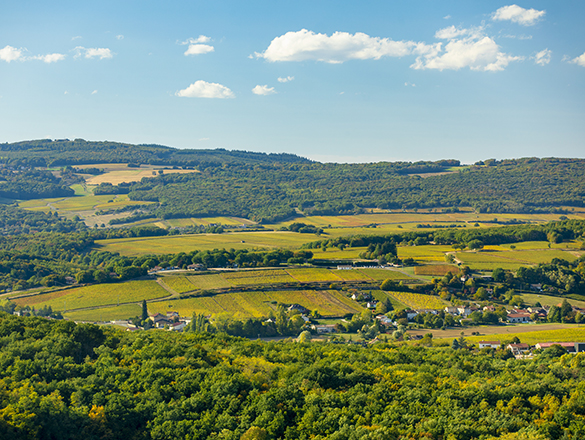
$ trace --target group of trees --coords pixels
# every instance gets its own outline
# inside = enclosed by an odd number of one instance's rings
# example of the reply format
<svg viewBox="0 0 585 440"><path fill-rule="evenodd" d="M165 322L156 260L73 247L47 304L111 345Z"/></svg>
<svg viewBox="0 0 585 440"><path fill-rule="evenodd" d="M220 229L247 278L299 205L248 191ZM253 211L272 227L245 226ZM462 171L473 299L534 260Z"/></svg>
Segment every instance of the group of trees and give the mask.
<svg viewBox="0 0 585 440"><path fill-rule="evenodd" d="M553 438L579 439L584 437L583 407L585 400L585 355L568 355L554 346L531 359L517 360L469 349L431 348L381 343L370 347L316 343L265 343L230 337L222 333L126 332L64 321L50 321L40 317L21 318L0 313L0 438L15 439L138 439L151 438L180 439L188 438L259 439L294 439L327 438L346 440L357 438L508 439L543 440Z"/></svg>

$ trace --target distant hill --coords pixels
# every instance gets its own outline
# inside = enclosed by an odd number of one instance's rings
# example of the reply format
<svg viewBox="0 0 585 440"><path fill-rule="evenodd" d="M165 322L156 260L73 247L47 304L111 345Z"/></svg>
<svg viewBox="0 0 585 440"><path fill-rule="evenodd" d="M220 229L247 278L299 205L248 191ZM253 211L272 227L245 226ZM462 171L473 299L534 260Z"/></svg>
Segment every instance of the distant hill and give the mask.
<svg viewBox="0 0 585 440"><path fill-rule="evenodd" d="M44 139L0 144L0 155L6 164L41 166L58 166L100 163L128 163L183 166L218 165L229 163L246 163L250 164L273 163L311 163L311 160L293 154L281 153L265 153L219 149L212 150L206 149L180 149L157 145L136 145L106 141L97 142L80 139L71 140L67 139L59 140Z"/></svg>

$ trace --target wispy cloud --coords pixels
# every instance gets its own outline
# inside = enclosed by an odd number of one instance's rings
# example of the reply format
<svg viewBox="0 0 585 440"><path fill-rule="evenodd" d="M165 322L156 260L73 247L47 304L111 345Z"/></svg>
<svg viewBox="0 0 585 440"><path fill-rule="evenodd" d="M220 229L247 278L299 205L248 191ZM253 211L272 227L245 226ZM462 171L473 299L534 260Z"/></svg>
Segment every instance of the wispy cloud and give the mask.
<svg viewBox="0 0 585 440"><path fill-rule="evenodd" d="M113 54L109 48L86 48L81 46L77 46L74 50L76 53L75 58L82 57L89 59L95 58L104 59L108 59L113 57Z"/></svg>
<svg viewBox="0 0 585 440"><path fill-rule="evenodd" d="M91 92L91 95L94 95L98 93L98 90L95 90Z"/></svg>
<svg viewBox="0 0 585 440"><path fill-rule="evenodd" d="M266 85L256 85L252 90L253 94L265 96L277 93L274 89L274 87L269 87Z"/></svg>
<svg viewBox="0 0 585 440"><path fill-rule="evenodd" d="M121 35L117 35L116 38L116 39L121 40L125 39L124 38L124 35L120 34Z"/></svg>
<svg viewBox="0 0 585 440"><path fill-rule="evenodd" d="M288 76L286 77L279 77L277 80L282 83L286 83L294 80L294 76Z"/></svg>
<svg viewBox="0 0 585 440"><path fill-rule="evenodd" d="M412 83L406 82L403 84L407 87L416 87L416 84Z"/></svg>
<svg viewBox="0 0 585 440"><path fill-rule="evenodd" d="M534 59L536 64L543 66L549 64L551 59L552 51L548 49L544 49L536 54L533 58Z"/></svg>
<svg viewBox="0 0 585 440"><path fill-rule="evenodd" d="M233 92L228 88L218 83L210 83L202 80L198 80L185 89L177 91L175 95L179 97L200 98L217 98L221 99L228 98L234 98L235 96Z"/></svg>
<svg viewBox="0 0 585 440"><path fill-rule="evenodd" d="M9 63L12 61L21 60L23 59L23 50L8 45L1 49L0 50L0 59Z"/></svg>
<svg viewBox="0 0 585 440"><path fill-rule="evenodd" d="M583 54L575 58L571 59L569 57L569 62L575 64L585 67L585 51Z"/></svg>
<svg viewBox="0 0 585 440"><path fill-rule="evenodd" d="M545 10L540 11L535 9L526 9L514 4L512 5L504 6L495 11L492 15L492 20L499 21L510 21L525 26L532 26L545 16L546 12Z"/></svg>
<svg viewBox="0 0 585 440"><path fill-rule="evenodd" d="M54 54L41 55L33 57L35 59L41 60L46 63L52 63L64 60L66 57L66 55L57 53L52 53Z"/></svg>

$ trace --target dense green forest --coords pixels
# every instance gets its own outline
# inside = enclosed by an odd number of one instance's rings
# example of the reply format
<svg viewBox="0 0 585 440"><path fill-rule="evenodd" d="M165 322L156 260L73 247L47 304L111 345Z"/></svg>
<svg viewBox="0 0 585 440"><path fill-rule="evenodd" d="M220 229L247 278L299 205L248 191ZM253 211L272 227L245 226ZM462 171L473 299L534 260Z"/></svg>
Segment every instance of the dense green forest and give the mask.
<svg viewBox="0 0 585 440"><path fill-rule="evenodd" d="M460 349L381 344L369 347L315 343L267 343L250 341L219 334L152 332L128 333L87 324L48 320L40 317L22 318L0 314L0 437L13 440L48 439L225 439L451 439L465 440L480 439L581 439L585 437L585 354L568 355L557 345L527 360L516 360L506 350L469 351L464 340L456 345Z"/></svg>
<svg viewBox="0 0 585 440"><path fill-rule="evenodd" d="M263 222L272 222L296 215L296 208L308 215L331 215L360 213L369 208L402 209L472 206L479 212L533 212L543 208L563 206L583 206L585 194L585 161L564 159L522 159L423 178L417 175L404 177L397 164L384 163L366 164L289 164L237 165L201 169L202 173L161 175L120 189L134 200L159 202L151 209L160 218L227 215L239 215Z"/></svg>
<svg viewBox="0 0 585 440"><path fill-rule="evenodd" d="M120 163L192 166L219 166L226 164L239 162L248 163L296 162L309 164L309 160L292 154L262 153L243 151L230 151L222 149L210 150L184 150L158 145L136 145L105 141L101 142L94 142L81 139L70 140L66 139L60 140L44 139L0 144L0 151L1 161L12 166L58 167L69 165L74 165L106 163Z"/></svg>

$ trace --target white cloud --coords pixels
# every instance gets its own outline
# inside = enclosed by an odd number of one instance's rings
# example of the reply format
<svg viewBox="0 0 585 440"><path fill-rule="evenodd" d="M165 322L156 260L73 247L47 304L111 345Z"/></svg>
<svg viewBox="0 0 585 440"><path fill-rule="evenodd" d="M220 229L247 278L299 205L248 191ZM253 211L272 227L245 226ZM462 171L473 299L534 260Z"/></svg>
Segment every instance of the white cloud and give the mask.
<svg viewBox="0 0 585 440"><path fill-rule="evenodd" d="M264 96L277 93L274 89L274 87L269 87L266 85L256 85L252 90L253 94L260 95Z"/></svg>
<svg viewBox="0 0 585 440"><path fill-rule="evenodd" d="M235 96L233 92L229 88L217 83L209 83L202 80L198 80L185 89L176 92L176 96L182 97L213 98L234 98Z"/></svg>
<svg viewBox="0 0 585 440"><path fill-rule="evenodd" d="M444 47L439 43L426 53L419 56L411 67L417 69L457 70L468 67L472 70L483 71L496 71L503 70L511 61L520 60L522 57L515 57L501 52L499 47L493 39L485 35L482 28L459 29L453 26L437 31L434 37L450 40Z"/></svg>
<svg viewBox="0 0 585 440"><path fill-rule="evenodd" d="M424 44L407 41L394 41L387 38L371 37L364 33L351 34L346 32L336 32L330 36L302 29L296 32L289 32L272 40L268 48L262 53L255 53L256 58L263 58L270 62L283 61L299 61L312 60L330 63L342 63L349 60L379 59L385 56L399 57L410 54L414 51L424 52L426 48Z"/></svg>
<svg viewBox="0 0 585 440"><path fill-rule="evenodd" d="M210 140L210 138L206 137L207 138L203 138L197 139L202 142Z"/></svg>
<svg viewBox="0 0 585 440"><path fill-rule="evenodd" d="M94 58L105 59L112 58L113 54L109 48L87 48L80 46L78 46L74 49L76 52L75 58L82 56L89 59Z"/></svg>
<svg viewBox="0 0 585 440"><path fill-rule="evenodd" d="M416 84L407 82L405 82L404 85L408 87L408 86L415 87L416 87Z"/></svg>
<svg viewBox="0 0 585 440"><path fill-rule="evenodd" d="M195 44L193 45L189 45L188 49L184 52L184 55L188 56L189 55L196 55L209 53L214 51L214 47L209 45L201 44Z"/></svg>
<svg viewBox="0 0 585 440"><path fill-rule="evenodd" d="M446 20L447 20L451 18L451 15L446 15L446 16L442 18Z"/></svg>
<svg viewBox="0 0 585 440"><path fill-rule="evenodd" d="M82 36L75 36L70 39L73 41L78 39L82 39Z"/></svg>
<svg viewBox="0 0 585 440"><path fill-rule="evenodd" d="M552 51L548 49L544 49L536 54L534 57L535 63L540 65L543 66L549 64L551 59Z"/></svg>
<svg viewBox="0 0 585 440"><path fill-rule="evenodd" d="M195 38L190 38L185 41L184 41L179 44L186 45L197 44L202 43L206 43L212 40L210 39L212 38L202 35L201 34L198 38L194 39Z"/></svg>
<svg viewBox="0 0 585 440"><path fill-rule="evenodd" d="M22 59L22 50L14 48L14 47L8 45L1 49L0 50L0 59L9 63L9 62L17 60Z"/></svg>
<svg viewBox="0 0 585 440"><path fill-rule="evenodd" d="M91 92L91 95L94 95L98 93L98 92L99 91L95 90Z"/></svg>
<svg viewBox="0 0 585 440"><path fill-rule="evenodd" d="M577 64L583 67L585 67L585 51L583 54L569 61L571 63Z"/></svg>
<svg viewBox="0 0 585 440"><path fill-rule="evenodd" d="M52 53L54 54L49 54L41 56L41 55L33 57L34 59L38 59L43 61L46 63L51 63L64 60L66 57L66 55L57 53Z"/></svg>
<svg viewBox="0 0 585 440"><path fill-rule="evenodd" d="M214 51L214 47L203 43L207 43L211 41L211 38L203 35L201 35L197 38L190 38L180 43L182 45L189 45L188 49L184 53L185 56L191 55L195 55L206 54Z"/></svg>
<svg viewBox="0 0 585 440"><path fill-rule="evenodd" d="M492 15L492 19L500 21L508 20L524 26L530 26L535 25L546 13L545 9L541 11L534 9L525 9L515 4L512 5L504 6L495 11Z"/></svg>
<svg viewBox="0 0 585 440"><path fill-rule="evenodd" d="M124 35L120 35L122 34L118 35L117 34L116 39L121 40L125 39L124 38Z"/></svg>
<svg viewBox="0 0 585 440"><path fill-rule="evenodd" d="M294 76L288 76L286 77L279 77L277 80L282 83L286 83L294 80Z"/></svg>

